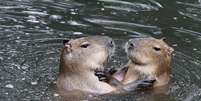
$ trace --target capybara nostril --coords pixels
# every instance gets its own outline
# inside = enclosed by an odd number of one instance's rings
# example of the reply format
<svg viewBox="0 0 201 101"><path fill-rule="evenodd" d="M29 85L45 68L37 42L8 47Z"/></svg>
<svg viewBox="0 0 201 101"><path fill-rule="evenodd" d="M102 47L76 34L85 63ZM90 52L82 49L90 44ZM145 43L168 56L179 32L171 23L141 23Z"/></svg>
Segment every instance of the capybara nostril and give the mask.
<svg viewBox="0 0 201 101"><path fill-rule="evenodd" d="M110 43L111 48L112 47L114 47L114 42L112 40Z"/></svg>
<svg viewBox="0 0 201 101"><path fill-rule="evenodd" d="M107 46L111 48L113 48L115 46L113 40L112 40L108 42Z"/></svg>
<svg viewBox="0 0 201 101"><path fill-rule="evenodd" d="M134 47L134 44L133 43L129 43L129 47Z"/></svg>
<svg viewBox="0 0 201 101"><path fill-rule="evenodd" d="M128 47L126 48L131 49L132 49L136 46L135 45L131 40L129 41L128 41L127 45L128 43Z"/></svg>

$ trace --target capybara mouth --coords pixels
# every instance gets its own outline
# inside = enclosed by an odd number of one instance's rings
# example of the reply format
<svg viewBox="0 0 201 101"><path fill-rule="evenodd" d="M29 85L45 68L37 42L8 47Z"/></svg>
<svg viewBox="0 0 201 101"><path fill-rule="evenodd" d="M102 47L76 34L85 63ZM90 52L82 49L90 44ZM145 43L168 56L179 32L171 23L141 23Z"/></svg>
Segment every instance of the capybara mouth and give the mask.
<svg viewBox="0 0 201 101"><path fill-rule="evenodd" d="M140 66L144 65L147 65L147 63L144 63L140 58L142 57L136 56L137 53L133 50L135 49L130 49L132 50L127 50L127 53L128 57L131 61L133 63L137 65L142 65Z"/></svg>
<svg viewBox="0 0 201 101"><path fill-rule="evenodd" d="M145 65L146 65L146 64L142 62L137 59L133 58L130 58L133 64L134 63L136 65L142 65L140 66Z"/></svg>
<svg viewBox="0 0 201 101"><path fill-rule="evenodd" d="M95 74L99 73L103 73L105 69L104 67L99 67L93 70L95 73Z"/></svg>
<svg viewBox="0 0 201 101"><path fill-rule="evenodd" d="M140 40L144 38L136 38L134 39L130 39L125 45L125 50L129 59L131 60L131 62L137 65L145 65L147 64L143 63L144 62L139 59L140 58L142 57L136 56L136 54L138 54L136 51L137 48L139 48Z"/></svg>
<svg viewBox="0 0 201 101"><path fill-rule="evenodd" d="M101 68L97 68L96 67L95 72L98 71L96 72L100 71L104 71L104 68L103 68L99 67Z"/></svg>

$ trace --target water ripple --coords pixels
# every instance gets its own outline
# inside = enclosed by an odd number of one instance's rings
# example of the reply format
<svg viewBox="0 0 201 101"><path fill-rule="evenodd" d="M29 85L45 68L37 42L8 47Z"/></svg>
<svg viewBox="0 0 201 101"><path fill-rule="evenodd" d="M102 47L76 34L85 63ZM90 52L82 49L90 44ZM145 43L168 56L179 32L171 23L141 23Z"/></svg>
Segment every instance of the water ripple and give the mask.
<svg viewBox="0 0 201 101"><path fill-rule="evenodd" d="M132 3L130 2L118 0L98 0L100 1L104 1L106 3L110 3L113 5L111 6L104 6L105 8L109 8L117 10L133 11L134 12L145 11L149 11L156 10L157 12L158 8L162 8L162 5L159 5L161 4L153 0L149 0L148 2L144 3L132 2ZM150 5L152 4L156 4L154 6Z"/></svg>
<svg viewBox="0 0 201 101"><path fill-rule="evenodd" d="M85 20L93 23L105 25L124 25L138 27L148 28L155 29L161 29L156 26L143 25L141 24L133 23L118 21L104 19L100 19L88 18L84 18Z"/></svg>
<svg viewBox="0 0 201 101"><path fill-rule="evenodd" d="M180 9L178 9L178 11L181 15L194 19L195 21L199 21L200 23L201 19L200 17L201 15L201 5L196 3L197 4L192 3L178 2L177 3Z"/></svg>
<svg viewBox="0 0 201 101"><path fill-rule="evenodd" d="M128 39L141 36L166 37L171 46L175 48L175 54L173 58L172 71L172 79L173 81L167 94L152 94L153 92L148 94L148 100L153 101L168 101L173 100L190 101L200 101L201 87L200 81L201 79L201 32L200 28L201 20L201 9L200 0L172 0L132 0L97 0L93 1L87 0L5 0L1 0L0 5L0 77L0 100L4 101L25 100L39 100L58 101L59 96L55 90L55 81L58 73L59 61L59 50L62 46L62 40L65 39L75 38L88 35L107 35L113 38L118 47L111 63L110 64L111 67L119 67L125 64L127 61L126 55L123 48L124 44ZM129 100L147 100L146 94L140 94L132 92L129 92L129 94L111 95L100 97L100 101L105 100L112 100L116 101Z"/></svg>

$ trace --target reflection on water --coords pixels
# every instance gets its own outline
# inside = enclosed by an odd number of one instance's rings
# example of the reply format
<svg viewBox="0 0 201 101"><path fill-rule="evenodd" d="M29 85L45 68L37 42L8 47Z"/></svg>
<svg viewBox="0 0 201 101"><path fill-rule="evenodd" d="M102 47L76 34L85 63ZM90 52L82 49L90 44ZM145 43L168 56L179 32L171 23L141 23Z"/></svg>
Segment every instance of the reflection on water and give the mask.
<svg viewBox="0 0 201 101"><path fill-rule="evenodd" d="M60 98L55 89L55 82L58 71L59 55L59 49L64 38L72 38L89 35L107 35L115 39L118 48L111 65L113 67L118 67L126 63L127 59L123 49L124 42L130 38L141 36L166 37L168 41L176 50L172 66L172 83L168 91L164 94L160 94L151 92L145 93L134 92L129 94L109 95L100 96L94 99L101 100L112 100L116 101L127 100L148 100L159 101L163 100L171 101L175 100L186 101L196 101L201 99L201 83L200 85L201 74L201 4L200 0L123 0L84 0L31 0L1 0L0 5L0 77L0 100L4 101L17 100L48 100L55 101L60 99Z"/></svg>

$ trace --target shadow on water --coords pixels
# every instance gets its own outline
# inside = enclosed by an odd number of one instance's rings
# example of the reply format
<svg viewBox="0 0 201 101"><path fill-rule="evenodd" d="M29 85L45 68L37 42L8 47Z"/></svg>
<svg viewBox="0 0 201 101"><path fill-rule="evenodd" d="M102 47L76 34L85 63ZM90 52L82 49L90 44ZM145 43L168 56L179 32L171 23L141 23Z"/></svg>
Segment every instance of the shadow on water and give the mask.
<svg viewBox="0 0 201 101"><path fill-rule="evenodd" d="M166 93L161 94L150 92L142 92L138 93L134 92L125 94L97 96L96 100L101 100L128 101L132 100L165 101L197 101L201 99L201 86L200 82L201 76L201 0L115 0L49 0L1 0L0 5L0 87L0 100L5 101L50 100L52 101L61 100L55 89L55 81L58 73L59 53L59 49L64 38L73 38L90 35L107 35L113 38L117 45L116 55L111 63L111 67L119 67L125 64L127 60L127 58L122 47L126 41L130 38L141 36L152 36L157 38L166 37L171 46L175 48L176 51L174 55L172 67L172 83Z"/></svg>

